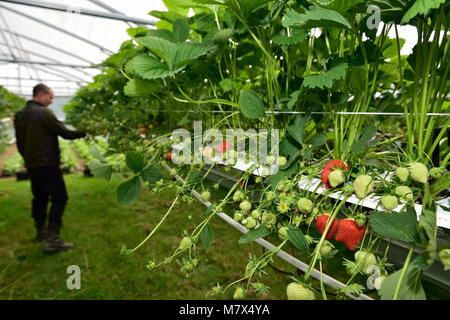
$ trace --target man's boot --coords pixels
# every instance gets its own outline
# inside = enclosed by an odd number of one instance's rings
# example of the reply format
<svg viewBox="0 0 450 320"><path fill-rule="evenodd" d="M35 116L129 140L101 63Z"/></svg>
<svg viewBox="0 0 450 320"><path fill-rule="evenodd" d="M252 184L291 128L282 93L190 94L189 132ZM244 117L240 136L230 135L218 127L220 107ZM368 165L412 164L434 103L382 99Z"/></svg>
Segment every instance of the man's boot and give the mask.
<svg viewBox="0 0 450 320"><path fill-rule="evenodd" d="M35 220L36 234L36 238L35 236L34 242L38 243L45 239L47 235L47 229L45 224L45 220Z"/></svg>
<svg viewBox="0 0 450 320"><path fill-rule="evenodd" d="M75 248L73 243L65 242L60 238L59 234L60 224L58 224L50 222L49 224L47 237L43 248L43 251L49 253L68 250Z"/></svg>

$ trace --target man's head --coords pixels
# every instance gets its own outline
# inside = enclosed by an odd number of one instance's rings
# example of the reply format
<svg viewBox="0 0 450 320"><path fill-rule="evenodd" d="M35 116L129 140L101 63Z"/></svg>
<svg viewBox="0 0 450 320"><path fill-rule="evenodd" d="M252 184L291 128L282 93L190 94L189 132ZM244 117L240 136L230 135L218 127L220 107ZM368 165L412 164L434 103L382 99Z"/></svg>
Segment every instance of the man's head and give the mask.
<svg viewBox="0 0 450 320"><path fill-rule="evenodd" d="M54 93L52 89L42 83L37 85L33 88L33 100L38 102L42 104L42 105L46 107L51 104L53 103L53 101Z"/></svg>

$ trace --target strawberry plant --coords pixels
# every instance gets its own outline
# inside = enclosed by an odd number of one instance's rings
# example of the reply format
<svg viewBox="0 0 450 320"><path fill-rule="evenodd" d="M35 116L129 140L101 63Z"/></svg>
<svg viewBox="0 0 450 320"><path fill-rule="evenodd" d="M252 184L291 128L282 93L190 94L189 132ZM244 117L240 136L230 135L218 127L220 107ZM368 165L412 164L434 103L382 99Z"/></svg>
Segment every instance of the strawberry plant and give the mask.
<svg viewBox="0 0 450 320"><path fill-rule="evenodd" d="M165 258L151 257L146 267L156 273L159 267L177 260L186 277L193 277L202 261L199 246L212 251L214 235L209 223L217 215L244 232L238 243L270 241L271 249L260 254L253 248L242 277L226 285L216 284L209 294L227 294L230 298L243 299L250 290L263 295L268 289L264 284L265 270L277 255L300 254L305 264L302 276L293 271L285 292L288 299L344 298L351 297L394 299L425 298L420 280L438 256L437 229L448 207L444 204L450 185L448 162L448 142L444 136L449 124L448 113L448 5L441 1L366 1L175 0L167 2L169 11L153 11L149 14L159 19L156 29L128 28L130 39L123 43L118 52L101 63L102 73L80 91L66 107L71 124L95 135L104 135L109 143L106 150L90 149L92 168L97 177L110 179L112 174L120 174L124 180L117 190L117 201L124 206L138 199L143 186L157 194L170 188L176 190L176 196L161 219L144 240L131 249L123 244L121 253L128 256L150 241L175 207L196 199L207 206L205 220L180 235L180 245ZM398 25L416 26L419 40L410 56L400 55L404 40L399 37ZM391 239L405 242L410 248L405 261L397 270L387 261ZM333 260L349 273L339 282L330 280L325 272L332 273ZM383 27L372 27L368 5L378 6ZM268 147L262 158L251 148L258 144ZM227 186L226 196L218 200L213 190ZM233 140L223 141L216 132L227 132ZM218 177L211 188L205 180ZM240 130L246 134L241 140L234 134ZM425 250L413 259L415 248ZM418 213L412 205L415 200L422 211ZM431 162L439 145L438 161ZM278 128L278 136L267 133ZM193 8L194 15L188 16L189 8ZM441 260L447 263L445 250ZM393 30L396 38L388 37ZM385 242L386 251L380 249Z"/></svg>

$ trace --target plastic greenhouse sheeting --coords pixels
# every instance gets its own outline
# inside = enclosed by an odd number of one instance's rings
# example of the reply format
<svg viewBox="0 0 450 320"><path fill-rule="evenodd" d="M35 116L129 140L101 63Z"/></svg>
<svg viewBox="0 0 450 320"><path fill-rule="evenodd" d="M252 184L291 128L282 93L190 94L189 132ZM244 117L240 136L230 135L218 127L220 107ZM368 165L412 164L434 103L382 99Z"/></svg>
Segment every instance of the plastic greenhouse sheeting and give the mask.
<svg viewBox="0 0 450 320"><path fill-rule="evenodd" d="M78 88L91 80L99 71L88 66L99 63L118 50L122 42L130 38L125 30L131 27L137 27L135 23L105 18L79 14L80 9L84 9L108 14L121 13L128 16L157 22L147 13L153 10L167 11L162 0L145 1L141 0L103 0L99 1L81 0L62 0L56 1L47 0L43 1L21 1L29 3L44 3L61 7L67 11L59 11L33 6L15 3L11 1L0 1L0 85L15 93L22 95L30 95L32 87L39 82L43 82L53 88L57 96L72 96ZM73 36L63 32L58 27L78 36ZM47 25L38 22L32 18L44 21ZM147 28L154 28L151 24Z"/></svg>

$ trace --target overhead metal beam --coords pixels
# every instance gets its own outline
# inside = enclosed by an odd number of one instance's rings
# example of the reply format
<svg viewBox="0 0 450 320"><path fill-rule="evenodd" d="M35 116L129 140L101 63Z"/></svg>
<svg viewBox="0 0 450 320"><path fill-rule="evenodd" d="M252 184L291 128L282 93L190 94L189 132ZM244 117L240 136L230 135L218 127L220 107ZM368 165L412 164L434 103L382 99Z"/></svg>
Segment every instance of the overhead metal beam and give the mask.
<svg viewBox="0 0 450 320"><path fill-rule="evenodd" d="M91 68L93 67L83 65L69 64L62 63L56 62L36 61L32 61L15 59L10 59L0 58L0 61L12 63L27 64L34 64L50 66L70 67L71 68Z"/></svg>
<svg viewBox="0 0 450 320"><path fill-rule="evenodd" d="M110 6L99 0L88 0L92 3L102 8L107 10L112 13L118 14L126 16L123 12L121 12ZM128 26L133 27L133 25L129 22L124 21ZM146 25L136 23L136 25L140 26L144 26Z"/></svg>
<svg viewBox="0 0 450 320"><path fill-rule="evenodd" d="M41 45L46 47L57 51L73 57L89 64L95 64L95 62L93 62L80 56L73 53L60 48L31 37L8 30L4 29L0 29L0 31L2 31L7 32L16 36Z"/></svg>
<svg viewBox="0 0 450 320"><path fill-rule="evenodd" d="M2 0L2 2L6 2L36 7L66 12L75 12L78 14L91 16L109 19L123 21L132 22L138 24L151 25L155 26L155 21L135 17L131 17L116 13L107 13L99 11L77 7L64 5L42 1L32 0Z"/></svg>
<svg viewBox="0 0 450 320"><path fill-rule="evenodd" d="M47 26L53 29L63 33L84 42L96 47L106 54L110 55L114 53L110 50L97 43L83 37L77 34L64 29L54 24L49 23L43 20L24 13L22 12L7 6L3 5L0 4L0 8L7 10L39 23Z"/></svg>
<svg viewBox="0 0 450 320"><path fill-rule="evenodd" d="M61 64L61 62L59 60L45 56L29 50L27 50L23 48L19 48L14 46L9 46L13 49L24 52L37 57L41 58L46 59L50 62L55 62L53 63ZM88 73L83 70L80 70L83 68L74 68L74 71L80 72L87 76L91 77L92 75ZM8 46L9 45L1 42L0 41L0 45Z"/></svg>
<svg viewBox="0 0 450 320"><path fill-rule="evenodd" d="M77 79L81 82L86 82L87 80L80 77L76 75L71 74L67 72L64 72L55 68L50 66L46 66L46 68L44 68L38 65L34 65L35 70L36 69L44 72L58 77L62 79L68 80L72 80L68 77L71 77ZM10 64L10 62L4 62L0 61L0 63L5 64ZM53 71L48 71L51 70Z"/></svg>
<svg viewBox="0 0 450 320"><path fill-rule="evenodd" d="M71 82L79 84L82 82L86 83L88 81L78 81L74 80L52 79L39 79L40 81L53 82ZM12 77L4 76L0 76L0 80L13 80L32 81L36 81L36 79L26 78Z"/></svg>

